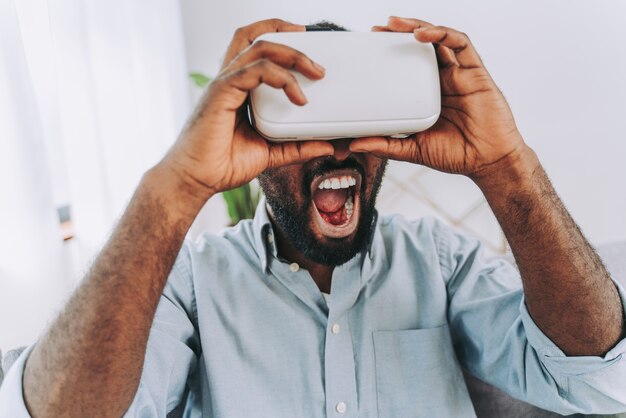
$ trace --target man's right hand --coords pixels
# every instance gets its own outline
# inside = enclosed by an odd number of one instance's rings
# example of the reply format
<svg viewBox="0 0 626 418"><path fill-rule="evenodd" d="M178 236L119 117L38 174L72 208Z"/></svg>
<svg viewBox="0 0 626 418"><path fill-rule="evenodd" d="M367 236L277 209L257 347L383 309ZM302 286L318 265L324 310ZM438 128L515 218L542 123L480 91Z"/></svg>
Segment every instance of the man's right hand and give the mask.
<svg viewBox="0 0 626 418"><path fill-rule="evenodd" d="M236 187L249 181L268 168L303 162L321 156L332 155L334 151L332 144L322 141L275 143L268 142L249 125L245 106L249 91L263 83L283 90L291 102L300 106L305 105L307 101L295 78L288 69L296 70L313 81L324 77L324 69L302 53L284 45L262 41L252 44L257 37L267 32L304 31L306 27L275 19L255 23L237 30L228 49L221 71L208 88L207 92L176 143L161 163L169 167L184 184L190 186L195 194L207 199L213 194Z"/></svg>
<svg viewBox="0 0 626 418"><path fill-rule="evenodd" d="M289 68L293 69L312 79L322 78L325 73L301 53L281 45L266 43L251 44L256 37L265 32L304 30L304 27L277 20L268 20L237 30L226 57L225 64L177 142L162 161L145 175L134 196L107 243L61 313L39 340L25 364L22 387L24 404L33 417L122 416L131 403L139 386L149 333L162 292L186 233L202 204L213 194L246 183L267 168L294 163L333 153L333 146L327 142L319 142L270 144L258 135L248 124L244 107L249 91L262 83L282 89L293 103L301 105L307 102ZM181 202L190 192L194 200ZM154 405L164 410L165 404Z"/></svg>

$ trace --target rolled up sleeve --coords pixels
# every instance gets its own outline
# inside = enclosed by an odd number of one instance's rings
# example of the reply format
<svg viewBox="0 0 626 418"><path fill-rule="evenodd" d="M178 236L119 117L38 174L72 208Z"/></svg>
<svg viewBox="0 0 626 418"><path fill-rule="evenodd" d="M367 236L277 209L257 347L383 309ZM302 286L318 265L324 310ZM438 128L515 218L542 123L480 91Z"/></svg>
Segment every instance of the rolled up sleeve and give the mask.
<svg viewBox="0 0 626 418"><path fill-rule="evenodd" d="M546 370L559 383L559 394L564 404L579 412L588 413L594 412L613 413L626 411L626 339L622 340L603 356L568 356L542 332L532 319L523 300L519 310L527 339L537 353L540 360ZM626 293L620 285L616 283L621 300L623 310L626 305Z"/></svg>
<svg viewBox="0 0 626 418"><path fill-rule="evenodd" d="M512 396L542 408L563 414L582 413L599 413L610 414L626 411L626 340L621 341L603 357L589 356L574 357L566 356L535 324L526 308L519 272L509 263L500 259L485 260L480 242L455 233L443 226L438 232L441 267L444 274L448 279L446 284L449 297L448 317L457 354L464 367L479 378L503 390ZM626 297L623 289L617 284L624 307Z"/></svg>
<svg viewBox="0 0 626 418"><path fill-rule="evenodd" d="M12 366L5 378L0 389L0 417L29 418L30 415L25 405L22 382L25 365L27 359L35 345L33 345L24 350Z"/></svg>

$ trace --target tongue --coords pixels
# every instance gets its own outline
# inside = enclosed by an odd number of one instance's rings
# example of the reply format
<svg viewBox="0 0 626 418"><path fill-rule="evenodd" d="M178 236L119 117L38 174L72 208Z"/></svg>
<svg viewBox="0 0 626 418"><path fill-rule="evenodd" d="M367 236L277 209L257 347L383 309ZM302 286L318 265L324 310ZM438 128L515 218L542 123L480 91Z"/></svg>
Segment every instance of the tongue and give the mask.
<svg viewBox="0 0 626 418"><path fill-rule="evenodd" d="M318 210L329 213L333 213L339 210L345 203L347 199L348 195L348 189L320 189L316 191L313 197L314 202Z"/></svg>

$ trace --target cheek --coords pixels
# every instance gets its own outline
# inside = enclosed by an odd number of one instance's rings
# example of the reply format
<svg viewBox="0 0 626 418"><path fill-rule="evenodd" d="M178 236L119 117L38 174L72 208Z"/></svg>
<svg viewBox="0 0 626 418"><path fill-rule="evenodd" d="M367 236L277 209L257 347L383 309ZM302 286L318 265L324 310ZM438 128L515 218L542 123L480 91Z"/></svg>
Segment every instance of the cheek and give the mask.
<svg viewBox="0 0 626 418"><path fill-rule="evenodd" d="M365 198L369 199L373 193L374 189L377 187L377 183L381 181L381 171L384 171L387 161L370 155L366 156L366 170L367 174L366 179L365 189L361 189L365 191Z"/></svg>
<svg viewBox="0 0 626 418"><path fill-rule="evenodd" d="M279 190L280 195L285 199L293 201L298 208L301 209L305 208L308 203L306 197L310 193L302 194L305 192L304 187L310 187L303 185L302 176L300 172L293 172L286 167L277 178L280 181Z"/></svg>

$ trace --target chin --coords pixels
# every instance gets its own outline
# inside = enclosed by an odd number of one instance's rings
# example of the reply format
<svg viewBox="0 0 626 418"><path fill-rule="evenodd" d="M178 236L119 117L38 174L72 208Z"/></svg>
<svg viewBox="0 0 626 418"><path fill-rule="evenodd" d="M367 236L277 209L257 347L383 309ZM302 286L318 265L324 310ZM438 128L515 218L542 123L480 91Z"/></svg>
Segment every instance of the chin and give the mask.
<svg viewBox="0 0 626 418"><path fill-rule="evenodd" d="M351 158L340 163L331 158L315 159L306 165L285 167L271 170L259 176L259 181L265 193L268 206L274 223L281 231L291 247L313 262L330 266L336 266L344 263L365 249L372 233L372 221L375 212L374 205L386 164L386 160L374 163L355 158Z"/></svg>

